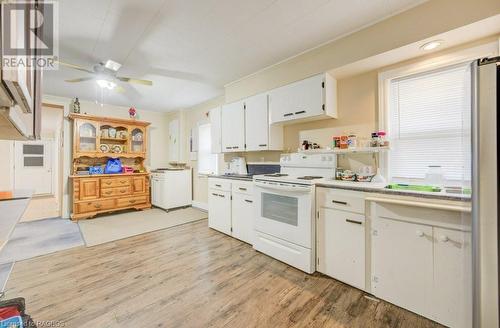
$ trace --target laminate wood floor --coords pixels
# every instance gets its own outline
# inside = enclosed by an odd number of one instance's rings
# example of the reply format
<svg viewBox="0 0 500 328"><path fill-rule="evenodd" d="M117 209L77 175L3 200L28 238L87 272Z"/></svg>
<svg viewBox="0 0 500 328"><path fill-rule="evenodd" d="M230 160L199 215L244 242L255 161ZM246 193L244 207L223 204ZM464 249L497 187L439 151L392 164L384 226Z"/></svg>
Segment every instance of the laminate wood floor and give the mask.
<svg viewBox="0 0 500 328"><path fill-rule="evenodd" d="M378 302L367 299L363 292L320 274L309 275L255 251L250 246L208 228L206 220L205 220L89 248L79 247L16 263L6 289L7 298L21 296L26 298L28 311L37 321L55 321L64 323L66 327L295 327L439 327L438 324L382 301Z"/></svg>

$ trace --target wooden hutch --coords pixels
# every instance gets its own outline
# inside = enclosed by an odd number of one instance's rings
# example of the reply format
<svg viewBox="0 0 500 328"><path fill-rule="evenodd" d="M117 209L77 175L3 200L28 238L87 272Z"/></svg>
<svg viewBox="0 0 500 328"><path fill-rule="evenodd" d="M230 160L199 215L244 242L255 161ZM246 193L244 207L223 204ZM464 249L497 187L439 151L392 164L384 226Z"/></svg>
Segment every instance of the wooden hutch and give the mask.
<svg viewBox="0 0 500 328"><path fill-rule="evenodd" d="M72 180L73 202L71 218L75 220L91 218L98 214L127 209L140 209L151 208L149 175L144 166L144 162L146 158L147 133L147 127L150 123L141 121L100 117L80 114L69 114L73 122L73 160L71 180ZM120 158L122 165L133 169L133 173L101 174L87 174L86 168L93 166L105 166L109 158Z"/></svg>

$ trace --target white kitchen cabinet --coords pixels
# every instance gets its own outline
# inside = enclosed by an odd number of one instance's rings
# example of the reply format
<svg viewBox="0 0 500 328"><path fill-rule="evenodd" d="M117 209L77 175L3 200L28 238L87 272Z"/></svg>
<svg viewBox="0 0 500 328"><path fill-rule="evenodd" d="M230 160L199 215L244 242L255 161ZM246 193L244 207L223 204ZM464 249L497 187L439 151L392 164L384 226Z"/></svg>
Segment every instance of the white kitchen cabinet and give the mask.
<svg viewBox="0 0 500 328"><path fill-rule="evenodd" d="M471 302L472 297L470 288L466 288L471 284L471 236L470 232L434 227L434 294L433 299L434 319L447 326L461 328L472 327Z"/></svg>
<svg viewBox="0 0 500 328"><path fill-rule="evenodd" d="M361 214L349 212L328 208L320 208L317 229L318 255L318 271L358 288L365 289L365 216Z"/></svg>
<svg viewBox="0 0 500 328"><path fill-rule="evenodd" d="M432 317L433 264L432 258L433 246L433 232L430 226L393 220L377 217L372 221L372 241L371 245L372 265L372 293L376 296L409 310L427 317Z"/></svg>
<svg viewBox="0 0 500 328"><path fill-rule="evenodd" d="M241 152L245 151L245 121L244 102L242 101L233 103L222 106L221 122L222 152Z"/></svg>
<svg viewBox="0 0 500 328"><path fill-rule="evenodd" d="M253 238L254 230L253 223L255 214L254 213L254 209L253 198L251 195L240 193L232 193L232 236L245 242L251 244L253 243Z"/></svg>
<svg viewBox="0 0 500 328"><path fill-rule="evenodd" d="M269 92L269 107L271 120L271 124L302 121L306 121L327 118L337 118L336 80L332 78L329 74L324 73L274 89Z"/></svg>
<svg viewBox="0 0 500 328"><path fill-rule="evenodd" d="M221 107L217 107L209 111L209 117L211 125L211 153L215 154L222 153L221 127Z"/></svg>
<svg viewBox="0 0 500 328"><path fill-rule="evenodd" d="M262 93L244 100L245 116L245 135L246 151L275 150L283 150L283 127L269 124L268 96L266 93Z"/></svg>
<svg viewBox="0 0 500 328"><path fill-rule="evenodd" d="M208 223L209 227L229 235L231 235L231 192L214 189L209 189L209 193L208 198L209 208Z"/></svg>

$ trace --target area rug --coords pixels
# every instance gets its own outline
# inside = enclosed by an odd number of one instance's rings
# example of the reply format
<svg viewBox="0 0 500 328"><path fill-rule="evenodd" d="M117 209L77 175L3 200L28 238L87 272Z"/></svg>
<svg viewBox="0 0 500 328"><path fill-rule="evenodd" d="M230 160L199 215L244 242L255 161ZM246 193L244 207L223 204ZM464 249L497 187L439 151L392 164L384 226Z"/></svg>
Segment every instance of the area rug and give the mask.
<svg viewBox="0 0 500 328"><path fill-rule="evenodd" d="M164 229L175 226L208 218L207 213L190 207L189 208L173 210L168 212L156 208L142 211L135 211L110 215L87 220L82 220L78 221L85 243L87 247L93 246L137 235Z"/></svg>
<svg viewBox="0 0 500 328"><path fill-rule="evenodd" d="M84 245L83 240L78 225L68 219L54 218L34 221L18 223L15 228L9 240L0 253L0 264L15 262L67 249Z"/></svg>

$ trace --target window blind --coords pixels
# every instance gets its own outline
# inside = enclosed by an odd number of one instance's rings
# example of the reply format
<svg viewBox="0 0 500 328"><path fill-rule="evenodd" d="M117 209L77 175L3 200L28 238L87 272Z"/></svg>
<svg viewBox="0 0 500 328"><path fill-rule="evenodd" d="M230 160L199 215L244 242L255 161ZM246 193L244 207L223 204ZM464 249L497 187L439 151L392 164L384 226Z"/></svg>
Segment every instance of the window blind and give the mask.
<svg viewBox="0 0 500 328"><path fill-rule="evenodd" d="M204 124L198 126L198 173L203 174L212 174L216 172L217 159L217 155L211 153L211 124Z"/></svg>
<svg viewBox="0 0 500 328"><path fill-rule="evenodd" d="M424 179L429 166L438 165L442 167L445 179L449 181L471 181L471 74L469 65L462 64L446 68L404 77L390 81L389 98L389 120L388 135L391 141L388 168L391 180Z"/></svg>

